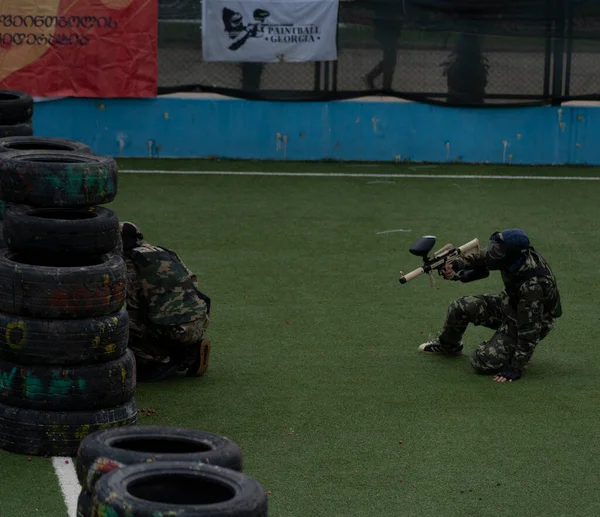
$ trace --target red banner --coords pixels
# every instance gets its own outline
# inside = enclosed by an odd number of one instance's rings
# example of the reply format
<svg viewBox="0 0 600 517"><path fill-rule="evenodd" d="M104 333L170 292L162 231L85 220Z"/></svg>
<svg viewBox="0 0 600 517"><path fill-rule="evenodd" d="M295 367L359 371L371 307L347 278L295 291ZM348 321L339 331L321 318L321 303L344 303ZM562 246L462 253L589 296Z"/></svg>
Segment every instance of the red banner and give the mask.
<svg viewBox="0 0 600 517"><path fill-rule="evenodd" d="M2 0L0 16L0 88L24 91L35 97L152 97L156 96L158 68L157 59L158 0Z"/></svg>

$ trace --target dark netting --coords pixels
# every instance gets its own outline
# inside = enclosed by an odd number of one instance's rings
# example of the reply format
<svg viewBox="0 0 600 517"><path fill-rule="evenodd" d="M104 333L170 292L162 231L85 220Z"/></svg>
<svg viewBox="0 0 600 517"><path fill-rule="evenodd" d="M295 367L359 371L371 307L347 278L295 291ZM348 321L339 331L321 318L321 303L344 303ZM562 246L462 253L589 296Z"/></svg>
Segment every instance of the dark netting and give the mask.
<svg viewBox="0 0 600 517"><path fill-rule="evenodd" d="M600 100L600 6L599 0L363 0L341 0L338 24L338 60L334 62L310 63L208 63L202 61L201 6L200 0L161 0L159 14L159 93L188 91L213 92L247 98L298 100L326 100L381 94L418 101L458 105L478 105L495 106L557 103L572 99Z"/></svg>

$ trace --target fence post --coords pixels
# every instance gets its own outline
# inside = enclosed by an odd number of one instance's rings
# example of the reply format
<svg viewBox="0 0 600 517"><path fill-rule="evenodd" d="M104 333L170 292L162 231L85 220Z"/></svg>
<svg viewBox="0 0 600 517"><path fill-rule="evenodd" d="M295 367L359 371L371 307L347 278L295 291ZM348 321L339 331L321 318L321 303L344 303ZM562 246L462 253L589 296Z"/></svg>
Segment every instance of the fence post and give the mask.
<svg viewBox="0 0 600 517"><path fill-rule="evenodd" d="M554 22L553 47L553 56L554 60L552 88L552 105L560 104L564 92L563 87L564 71L563 73L564 64L565 42L565 3L570 0L555 0L553 16Z"/></svg>

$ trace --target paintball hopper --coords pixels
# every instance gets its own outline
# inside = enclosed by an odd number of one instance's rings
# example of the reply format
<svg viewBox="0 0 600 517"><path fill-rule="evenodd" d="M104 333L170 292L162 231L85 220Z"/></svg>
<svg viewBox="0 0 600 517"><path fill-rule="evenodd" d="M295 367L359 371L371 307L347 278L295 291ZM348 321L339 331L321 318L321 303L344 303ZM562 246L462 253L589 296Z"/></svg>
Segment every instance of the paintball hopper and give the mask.
<svg viewBox="0 0 600 517"><path fill-rule="evenodd" d="M436 242L436 236L423 236L414 243L409 250L410 253L419 257L423 258L424 261L427 261L427 257L429 253L434 246Z"/></svg>
<svg viewBox="0 0 600 517"><path fill-rule="evenodd" d="M264 22L270 15L269 11L267 11L263 9L257 9L253 12L253 16L256 21L260 22Z"/></svg>

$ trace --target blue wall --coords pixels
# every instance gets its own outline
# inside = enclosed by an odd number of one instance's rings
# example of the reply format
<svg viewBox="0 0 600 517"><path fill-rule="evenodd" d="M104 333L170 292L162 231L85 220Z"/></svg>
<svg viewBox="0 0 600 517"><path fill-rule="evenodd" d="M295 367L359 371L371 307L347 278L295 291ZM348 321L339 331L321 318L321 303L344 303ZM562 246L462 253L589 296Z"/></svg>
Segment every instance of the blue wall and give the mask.
<svg viewBox="0 0 600 517"><path fill-rule="evenodd" d="M125 157L213 157L250 159L403 161L428 162L480 162L524 164L600 164L600 109L592 106L577 106L521 108L455 109L413 103L366 100L312 103L254 102L227 98L164 97L155 99L62 99L35 103L34 130L36 135L75 139L89 144L97 153Z"/></svg>

